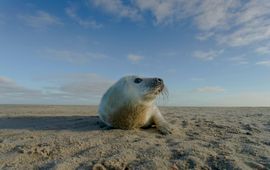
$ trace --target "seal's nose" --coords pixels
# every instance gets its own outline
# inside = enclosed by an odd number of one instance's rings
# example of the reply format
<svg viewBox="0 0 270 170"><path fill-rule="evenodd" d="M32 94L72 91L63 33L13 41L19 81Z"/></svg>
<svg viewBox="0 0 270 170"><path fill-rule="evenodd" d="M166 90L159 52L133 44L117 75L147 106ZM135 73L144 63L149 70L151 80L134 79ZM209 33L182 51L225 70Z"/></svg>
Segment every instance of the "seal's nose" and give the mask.
<svg viewBox="0 0 270 170"><path fill-rule="evenodd" d="M160 78L154 78L155 84L159 85L162 84L163 84L163 80Z"/></svg>

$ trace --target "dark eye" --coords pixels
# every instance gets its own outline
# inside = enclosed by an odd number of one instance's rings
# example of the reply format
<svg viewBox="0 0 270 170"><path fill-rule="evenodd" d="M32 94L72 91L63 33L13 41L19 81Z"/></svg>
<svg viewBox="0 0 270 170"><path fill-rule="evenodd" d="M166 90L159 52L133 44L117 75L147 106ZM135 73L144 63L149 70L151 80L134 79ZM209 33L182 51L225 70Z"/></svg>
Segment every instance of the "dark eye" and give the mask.
<svg viewBox="0 0 270 170"><path fill-rule="evenodd" d="M133 81L136 83L139 83L143 81L141 78L137 78Z"/></svg>

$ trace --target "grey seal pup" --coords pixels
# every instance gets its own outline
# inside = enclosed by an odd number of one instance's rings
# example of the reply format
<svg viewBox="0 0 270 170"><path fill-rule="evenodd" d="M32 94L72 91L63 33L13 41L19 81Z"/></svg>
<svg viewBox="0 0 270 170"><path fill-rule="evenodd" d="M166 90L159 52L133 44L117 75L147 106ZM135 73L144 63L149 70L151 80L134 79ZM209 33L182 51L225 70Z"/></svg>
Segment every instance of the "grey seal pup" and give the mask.
<svg viewBox="0 0 270 170"><path fill-rule="evenodd" d="M150 126L155 125L159 131L163 134L168 134L172 133L173 128L165 120L155 103L157 96L161 94L164 90L165 86L163 80L160 78L145 78L137 76L124 76L114 84L106 91L101 100L98 110L99 118L107 125L114 128L124 129L128 129L145 128Z"/></svg>

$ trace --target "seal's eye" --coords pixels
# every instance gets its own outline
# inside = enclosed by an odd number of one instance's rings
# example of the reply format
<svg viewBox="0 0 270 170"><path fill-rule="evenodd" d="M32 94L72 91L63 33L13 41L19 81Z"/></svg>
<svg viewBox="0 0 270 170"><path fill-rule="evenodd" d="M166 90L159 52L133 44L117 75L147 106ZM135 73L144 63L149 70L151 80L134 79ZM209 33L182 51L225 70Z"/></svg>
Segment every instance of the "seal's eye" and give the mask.
<svg viewBox="0 0 270 170"><path fill-rule="evenodd" d="M143 81L141 78L137 78L133 81L138 84L139 83Z"/></svg>

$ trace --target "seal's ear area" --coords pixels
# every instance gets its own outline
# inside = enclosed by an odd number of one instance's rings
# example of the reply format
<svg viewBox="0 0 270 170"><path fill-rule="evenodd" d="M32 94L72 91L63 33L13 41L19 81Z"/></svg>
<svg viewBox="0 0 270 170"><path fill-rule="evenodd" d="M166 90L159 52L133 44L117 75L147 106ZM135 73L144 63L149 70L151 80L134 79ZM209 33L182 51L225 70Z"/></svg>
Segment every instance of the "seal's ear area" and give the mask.
<svg viewBox="0 0 270 170"><path fill-rule="evenodd" d="M120 100L121 101L123 101L123 95L124 97L123 90L121 90L121 86L120 88L118 84L117 85L118 81L117 83L110 87L104 95L102 100L105 102L108 108L116 108L120 106L121 104Z"/></svg>
<svg viewBox="0 0 270 170"><path fill-rule="evenodd" d="M121 97L126 96L122 93L125 93L125 89L127 88L128 84L128 78L126 77L124 77L122 78L115 83L110 89L110 94L114 96L120 97L123 96Z"/></svg>

